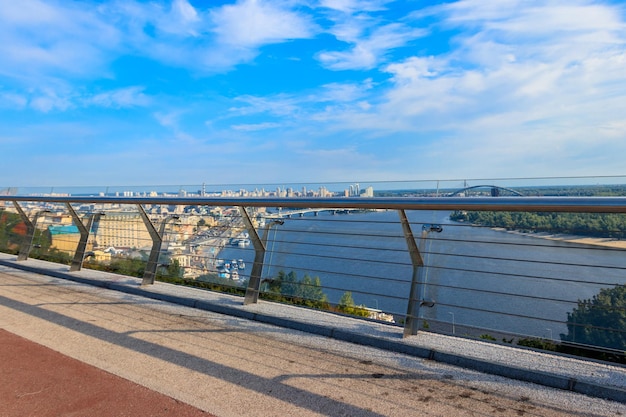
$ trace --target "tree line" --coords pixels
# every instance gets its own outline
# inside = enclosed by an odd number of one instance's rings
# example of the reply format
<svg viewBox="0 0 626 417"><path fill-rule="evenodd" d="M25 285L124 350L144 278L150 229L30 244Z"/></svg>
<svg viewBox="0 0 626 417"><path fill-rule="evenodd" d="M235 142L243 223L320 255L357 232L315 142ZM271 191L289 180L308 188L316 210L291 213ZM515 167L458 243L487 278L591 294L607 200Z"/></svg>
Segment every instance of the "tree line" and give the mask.
<svg viewBox="0 0 626 417"><path fill-rule="evenodd" d="M589 237L622 239L626 238L626 217L622 214L582 213L534 212L505 212L483 211L454 211L450 216L451 220L489 227L496 227L525 232L545 232L576 235Z"/></svg>

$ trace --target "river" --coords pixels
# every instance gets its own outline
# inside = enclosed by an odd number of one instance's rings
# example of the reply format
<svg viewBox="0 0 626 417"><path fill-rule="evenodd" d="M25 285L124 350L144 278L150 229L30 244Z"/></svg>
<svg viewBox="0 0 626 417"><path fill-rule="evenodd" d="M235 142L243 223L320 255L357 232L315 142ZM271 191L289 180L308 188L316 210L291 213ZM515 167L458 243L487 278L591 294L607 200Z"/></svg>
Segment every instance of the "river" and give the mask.
<svg viewBox="0 0 626 417"><path fill-rule="evenodd" d="M567 333L566 320L578 300L591 298L603 288L626 284L626 252L622 250L555 241L449 221L449 212L421 211L407 213L426 265L423 277L426 284L421 288L423 299L436 302L432 308L421 307L422 316L445 331L470 332L469 328L477 328L485 333L522 335L559 339L559 333ZM412 270L410 259L396 211L343 215L322 214L318 216L286 218L284 225L276 225L269 230L264 277L273 276L280 270L296 272L300 279L306 274L319 277L331 302L337 303L345 291L351 291L356 304L378 309L400 316L406 313ZM254 256L253 248L226 247L219 255L225 259L244 259L247 265L242 277L249 273ZM441 224L443 231L427 233L427 239L421 240L422 224Z"/></svg>

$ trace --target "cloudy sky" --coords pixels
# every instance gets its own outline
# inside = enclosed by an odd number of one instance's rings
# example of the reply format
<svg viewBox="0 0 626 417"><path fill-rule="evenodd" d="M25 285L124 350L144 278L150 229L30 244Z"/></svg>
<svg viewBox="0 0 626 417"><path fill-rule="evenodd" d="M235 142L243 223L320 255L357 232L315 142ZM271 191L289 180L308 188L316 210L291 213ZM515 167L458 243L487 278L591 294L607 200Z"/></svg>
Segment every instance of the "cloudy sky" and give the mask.
<svg viewBox="0 0 626 417"><path fill-rule="evenodd" d="M22 0L0 2L0 186L218 184L530 177L626 174L626 5L620 0L461 0L457 2L353 0L244 0L229 2L202 0Z"/></svg>

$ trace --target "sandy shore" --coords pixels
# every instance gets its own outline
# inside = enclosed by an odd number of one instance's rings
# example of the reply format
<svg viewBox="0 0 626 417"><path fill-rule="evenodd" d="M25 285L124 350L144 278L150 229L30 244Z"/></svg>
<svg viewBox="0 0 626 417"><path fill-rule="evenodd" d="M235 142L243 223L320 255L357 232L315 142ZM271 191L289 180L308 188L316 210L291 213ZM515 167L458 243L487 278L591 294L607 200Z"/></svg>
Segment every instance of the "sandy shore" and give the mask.
<svg viewBox="0 0 626 417"><path fill-rule="evenodd" d="M626 249L626 240L623 240L611 238L596 238L573 235L565 234L552 234L547 232L529 233L508 230L501 228L495 228L492 230L505 231L511 233L532 237L550 240L567 242L572 243L598 246L621 249Z"/></svg>

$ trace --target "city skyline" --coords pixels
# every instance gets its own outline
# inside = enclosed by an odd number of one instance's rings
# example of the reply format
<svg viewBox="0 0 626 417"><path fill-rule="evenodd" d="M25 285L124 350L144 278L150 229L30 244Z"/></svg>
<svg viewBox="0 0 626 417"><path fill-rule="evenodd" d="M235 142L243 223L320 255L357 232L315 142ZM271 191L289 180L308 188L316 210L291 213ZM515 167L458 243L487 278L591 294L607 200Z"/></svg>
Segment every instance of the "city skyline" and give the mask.
<svg viewBox="0 0 626 417"><path fill-rule="evenodd" d="M429 179L594 176L624 175L621 154L626 150L626 9L620 0L501 1L489 4L475 0L448 1L261 1L213 2L194 0L121 1L115 0L89 1L25 0L0 4L0 49L4 58L0 64L0 143L4 156L0 187L108 185L310 183L425 180Z"/></svg>

